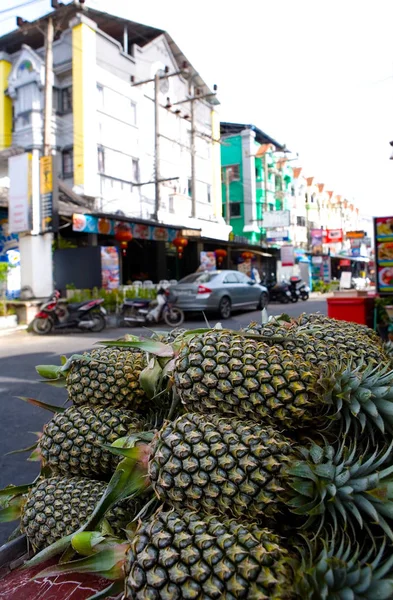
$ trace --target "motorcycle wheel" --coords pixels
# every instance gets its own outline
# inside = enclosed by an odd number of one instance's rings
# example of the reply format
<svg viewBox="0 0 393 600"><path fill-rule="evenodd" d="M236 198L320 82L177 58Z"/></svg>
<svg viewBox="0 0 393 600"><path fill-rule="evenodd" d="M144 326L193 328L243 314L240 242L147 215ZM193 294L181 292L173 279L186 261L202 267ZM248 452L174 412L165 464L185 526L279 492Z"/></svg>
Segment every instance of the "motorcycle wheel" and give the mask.
<svg viewBox="0 0 393 600"><path fill-rule="evenodd" d="M34 318L32 325L33 332L39 335L45 335L50 333L53 327L53 323L52 319L48 318Z"/></svg>
<svg viewBox="0 0 393 600"><path fill-rule="evenodd" d="M291 300L292 303L294 303L298 302L298 296L291 296L290 300Z"/></svg>
<svg viewBox="0 0 393 600"><path fill-rule="evenodd" d="M289 299L287 295L285 294L284 293L281 297L281 302L285 304L289 303L290 300Z"/></svg>
<svg viewBox="0 0 393 600"><path fill-rule="evenodd" d="M92 313L91 318L93 320L94 324L92 328L91 327L91 331L96 332L101 332L106 327L106 323L105 319L103 315L99 313Z"/></svg>
<svg viewBox="0 0 393 600"><path fill-rule="evenodd" d="M306 291L305 293L301 295L301 300L304 301L308 300L309 299L309 295Z"/></svg>
<svg viewBox="0 0 393 600"><path fill-rule="evenodd" d="M185 316L183 311L180 308L176 307L169 308L165 306L162 316L164 320L167 325L173 327L177 327L181 325L184 321Z"/></svg>

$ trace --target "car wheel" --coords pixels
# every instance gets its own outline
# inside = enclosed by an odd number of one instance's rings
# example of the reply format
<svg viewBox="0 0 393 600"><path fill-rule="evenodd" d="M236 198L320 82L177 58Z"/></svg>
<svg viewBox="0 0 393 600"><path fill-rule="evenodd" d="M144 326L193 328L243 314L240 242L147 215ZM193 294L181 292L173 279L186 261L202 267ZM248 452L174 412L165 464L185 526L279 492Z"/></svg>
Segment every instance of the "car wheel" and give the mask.
<svg viewBox="0 0 393 600"><path fill-rule="evenodd" d="M262 310L268 306L269 300L269 296L266 292L262 292L260 296L259 304L258 305L258 309Z"/></svg>
<svg viewBox="0 0 393 600"><path fill-rule="evenodd" d="M219 304L219 314L222 319L226 319L230 318L231 314L231 301L229 297L225 296L221 299L221 300Z"/></svg>

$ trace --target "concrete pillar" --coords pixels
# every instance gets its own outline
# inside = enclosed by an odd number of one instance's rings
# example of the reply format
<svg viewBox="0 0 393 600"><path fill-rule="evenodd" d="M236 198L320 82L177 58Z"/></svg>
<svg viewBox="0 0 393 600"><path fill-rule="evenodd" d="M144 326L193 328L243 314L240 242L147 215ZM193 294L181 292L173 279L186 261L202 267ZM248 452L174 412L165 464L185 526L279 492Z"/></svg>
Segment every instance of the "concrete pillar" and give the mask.
<svg viewBox="0 0 393 600"><path fill-rule="evenodd" d="M244 225L251 225L256 224L257 215L256 210L256 187L255 164L255 155L256 151L255 138L255 132L251 129L246 129L241 132L242 140L242 165L243 171L244 217Z"/></svg>
<svg viewBox="0 0 393 600"><path fill-rule="evenodd" d="M21 286L30 286L36 298L44 298L51 295L53 288L52 241L53 237L50 233L43 235L21 235L19 243L21 266Z"/></svg>

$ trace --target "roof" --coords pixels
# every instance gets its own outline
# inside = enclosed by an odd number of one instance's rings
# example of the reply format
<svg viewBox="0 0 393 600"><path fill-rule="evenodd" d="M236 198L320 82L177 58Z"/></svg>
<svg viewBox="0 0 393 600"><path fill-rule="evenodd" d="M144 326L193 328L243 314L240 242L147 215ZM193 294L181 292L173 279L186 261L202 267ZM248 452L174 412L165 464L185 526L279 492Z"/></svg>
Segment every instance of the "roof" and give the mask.
<svg viewBox="0 0 393 600"><path fill-rule="evenodd" d="M288 151L285 145L281 144L260 129L254 125L250 124L235 123L227 122L221 122L220 127L221 135L222 137L239 134L243 131L249 129L255 132L256 136L256 141L260 144L271 144L275 146L276 150L283 151Z"/></svg>
<svg viewBox="0 0 393 600"><path fill-rule="evenodd" d="M78 13L82 13L95 22L99 29L111 37L122 43L124 29L127 25L129 45L135 44L142 47L151 42L159 36L164 35L176 61L180 67L185 61L189 65L190 77L196 86L203 89L203 94L210 93L211 91L201 77L182 52L170 35L163 30L139 23L85 6L82 8L73 3L62 6L58 9L47 14L32 23L44 25L49 16L53 17L58 28L55 40L60 36L61 32L67 29L70 20ZM26 26L15 30L5 35L0 38L0 50L12 54L19 50L24 43L34 49L43 48L43 34L36 26L30 27ZM212 104L219 104L218 100L214 97L206 100Z"/></svg>

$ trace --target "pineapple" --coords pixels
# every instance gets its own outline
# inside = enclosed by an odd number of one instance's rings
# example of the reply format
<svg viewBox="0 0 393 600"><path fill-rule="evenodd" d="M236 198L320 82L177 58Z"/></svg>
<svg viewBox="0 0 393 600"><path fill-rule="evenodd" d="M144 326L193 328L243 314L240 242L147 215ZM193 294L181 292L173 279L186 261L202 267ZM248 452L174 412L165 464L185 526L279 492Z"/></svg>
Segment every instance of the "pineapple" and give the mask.
<svg viewBox="0 0 393 600"><path fill-rule="evenodd" d="M21 531L26 534L35 551L41 550L59 540L64 536L70 535L76 532L90 516L107 488L105 483L85 478L77 477L68 478L59 476L55 476L47 479L39 478L30 488L27 495L15 497L12 501L14 505L14 510L10 520L21 517ZM142 500L129 498L116 503L105 515L106 521L118 536L121 532L138 513L142 506ZM12 494L13 487L3 491Z"/></svg>
<svg viewBox="0 0 393 600"><path fill-rule="evenodd" d="M311 445L303 448L275 430L255 423L212 415L185 414L162 428L152 445L148 468L151 483L159 499L172 505L208 513L229 513L236 517L255 519L271 519L278 521L282 512L289 508L305 529L320 527L328 521L335 529L340 518L354 526L359 523L365 528L368 515L372 514L373 519L393 541L393 532L385 518L389 521L393 510L393 492L390 488L390 478L393 467L382 468L389 459L393 444L373 453L358 450L356 443L349 444L345 439L339 447Z"/></svg>
<svg viewBox="0 0 393 600"><path fill-rule="evenodd" d="M38 443L40 457L45 465L49 466L52 472L67 475L77 475L91 477L101 477L110 475L115 469L119 459L102 446L105 444L109 445L130 433L143 430L143 422L134 417L132 413L114 408L83 406L78 407L72 406L57 414L45 425L43 433Z"/></svg>
<svg viewBox="0 0 393 600"><path fill-rule="evenodd" d="M288 553L278 536L268 530L260 529L254 524L246 523L242 524L232 520L223 521L214 516L203 516L193 512L173 510L168 512L160 511L147 521L141 523L132 541L125 562L125 599L141 599L153 598L171 600L177 598L242 598L250 600L284 600L291 597L292 572L287 563Z"/></svg>
<svg viewBox="0 0 393 600"><path fill-rule="evenodd" d="M147 399L146 394L140 382L140 375L147 365L145 353L132 350L113 347L107 348L96 348L82 355L74 355L61 367L42 365L36 367L39 374L48 379L65 384L70 400L77 406L88 404L95 406L113 407L142 412Z"/></svg>
<svg viewBox="0 0 393 600"><path fill-rule="evenodd" d="M393 430L393 372L388 372L388 366L376 367L372 362L364 369L352 367L350 362L340 360L339 356L314 364L296 348L291 352L275 344L271 347L263 342L225 330L213 330L209 333L197 334L188 338L183 344L175 360L173 372L175 388L187 410L194 412L213 413L256 420L262 423L290 430L312 426L326 427L336 420L348 430L353 422L358 422L362 428L376 426L380 431Z"/></svg>

